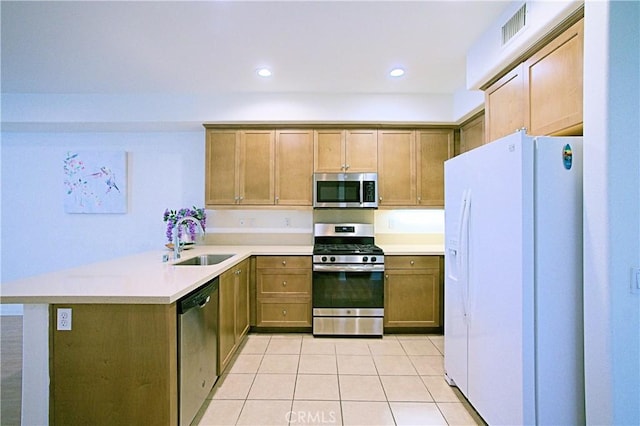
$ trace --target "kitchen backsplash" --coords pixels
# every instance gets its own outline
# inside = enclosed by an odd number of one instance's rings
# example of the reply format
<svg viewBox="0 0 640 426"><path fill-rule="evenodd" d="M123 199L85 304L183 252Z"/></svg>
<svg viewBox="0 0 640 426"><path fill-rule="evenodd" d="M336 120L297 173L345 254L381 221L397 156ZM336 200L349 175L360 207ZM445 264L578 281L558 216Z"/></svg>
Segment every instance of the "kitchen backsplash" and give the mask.
<svg viewBox="0 0 640 426"><path fill-rule="evenodd" d="M444 211L440 209L416 210L366 210L352 209L284 210L207 210L207 230L206 243L211 244L293 245L313 245L313 224L317 222L337 223L342 222L375 223L376 242L380 244L439 244L443 242L444 224Z"/></svg>

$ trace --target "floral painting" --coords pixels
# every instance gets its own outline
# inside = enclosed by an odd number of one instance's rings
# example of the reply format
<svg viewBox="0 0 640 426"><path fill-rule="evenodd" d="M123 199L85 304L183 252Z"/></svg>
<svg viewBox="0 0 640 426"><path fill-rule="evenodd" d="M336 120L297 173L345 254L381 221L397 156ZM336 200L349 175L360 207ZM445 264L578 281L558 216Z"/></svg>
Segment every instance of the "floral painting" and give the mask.
<svg viewBox="0 0 640 426"><path fill-rule="evenodd" d="M66 153L64 161L65 212L70 213L126 213L127 190L126 161L126 151L85 151L81 152L75 151Z"/></svg>

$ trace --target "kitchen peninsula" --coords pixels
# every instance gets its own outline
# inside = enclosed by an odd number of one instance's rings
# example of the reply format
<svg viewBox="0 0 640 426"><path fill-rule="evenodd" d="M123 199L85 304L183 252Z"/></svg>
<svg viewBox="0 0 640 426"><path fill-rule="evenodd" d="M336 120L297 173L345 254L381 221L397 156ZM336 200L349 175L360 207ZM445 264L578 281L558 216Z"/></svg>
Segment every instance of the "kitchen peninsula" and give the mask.
<svg viewBox="0 0 640 426"><path fill-rule="evenodd" d="M311 256L313 246L250 246L204 245L182 252L182 260L204 254L234 254L231 258L211 266L175 266L173 261L162 262L166 250L158 250L1 284L1 303L24 303L23 422L30 424L83 423L127 424L136 423L176 424L178 420L177 385L177 359L176 302L182 297L254 256ZM386 254L441 256L443 248L438 244L428 245L383 245ZM55 310L59 307L72 307L71 331L56 331ZM56 385L71 378L76 386L59 394ZM92 338L82 342L71 338L76 330Z"/></svg>

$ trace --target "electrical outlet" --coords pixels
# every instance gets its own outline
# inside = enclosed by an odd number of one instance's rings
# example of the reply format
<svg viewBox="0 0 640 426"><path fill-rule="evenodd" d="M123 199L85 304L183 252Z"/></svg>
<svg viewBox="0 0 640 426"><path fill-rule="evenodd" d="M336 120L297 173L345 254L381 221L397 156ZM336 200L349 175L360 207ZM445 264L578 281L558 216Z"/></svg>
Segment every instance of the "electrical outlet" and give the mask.
<svg viewBox="0 0 640 426"><path fill-rule="evenodd" d="M68 331L72 329L72 308L57 308L57 330Z"/></svg>
<svg viewBox="0 0 640 426"><path fill-rule="evenodd" d="M285 219L285 227L291 227L291 219L287 217Z"/></svg>

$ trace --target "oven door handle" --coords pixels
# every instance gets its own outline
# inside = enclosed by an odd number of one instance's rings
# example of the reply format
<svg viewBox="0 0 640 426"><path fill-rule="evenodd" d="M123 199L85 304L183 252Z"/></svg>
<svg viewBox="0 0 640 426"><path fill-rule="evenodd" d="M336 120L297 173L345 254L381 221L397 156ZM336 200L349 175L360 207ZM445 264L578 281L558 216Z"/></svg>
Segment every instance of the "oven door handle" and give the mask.
<svg viewBox="0 0 640 426"><path fill-rule="evenodd" d="M384 272L384 264L364 264L360 265L342 264L334 264L330 265L322 264L313 264L313 271L326 272Z"/></svg>

